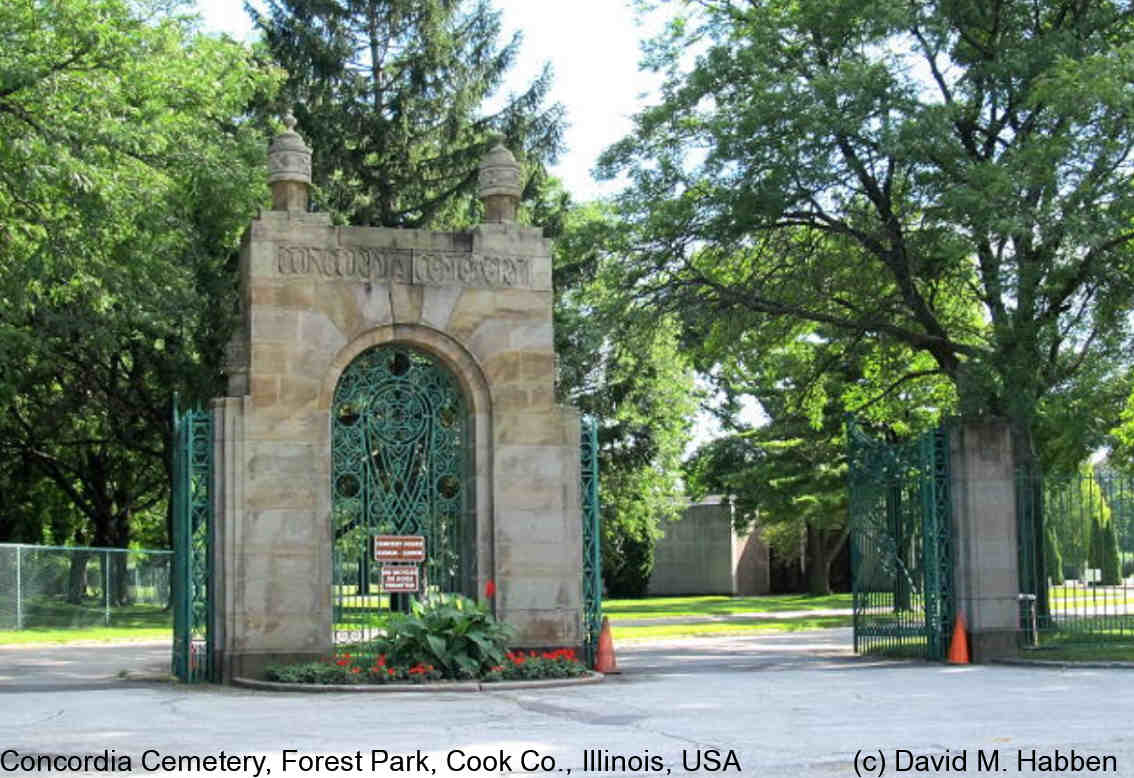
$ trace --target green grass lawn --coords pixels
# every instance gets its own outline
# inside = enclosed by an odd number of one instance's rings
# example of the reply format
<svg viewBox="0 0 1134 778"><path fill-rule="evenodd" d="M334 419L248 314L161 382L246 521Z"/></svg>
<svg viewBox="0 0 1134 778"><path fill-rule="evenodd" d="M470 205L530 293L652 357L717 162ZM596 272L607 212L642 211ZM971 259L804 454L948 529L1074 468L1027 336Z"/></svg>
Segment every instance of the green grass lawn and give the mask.
<svg viewBox="0 0 1134 778"><path fill-rule="evenodd" d="M1052 602L1057 603L1077 602L1090 603L1096 601L1104 601L1110 604L1134 604L1134 589L1123 586L1109 587L1100 587L1087 588L1071 587L1051 587L1049 596Z"/></svg>
<svg viewBox="0 0 1134 778"><path fill-rule="evenodd" d="M158 605L143 604L111 606L109 624L107 624L107 610L104 604L96 599L87 599L78 604L67 603L62 597L28 598L21 609L24 628L68 628L105 627L140 628L168 626L172 624L172 609ZM14 619L15 605L7 602L2 611L8 617Z"/></svg>
<svg viewBox="0 0 1134 778"><path fill-rule="evenodd" d="M24 629L0 629L0 644L12 644L91 641L152 640L172 637L172 610L154 605L137 605L113 606L110 610L110 624L106 625L106 611L103 605L92 600L77 604L70 604L59 598L34 598L26 603L23 612ZM14 607L6 611L8 615L14 614Z"/></svg>
<svg viewBox="0 0 1134 778"><path fill-rule="evenodd" d="M1101 661L1106 662L1113 661L1134 662L1134 644L1107 644L1066 644L1050 648L1043 647L1039 649L1025 650L1020 653L1021 658L1054 661Z"/></svg>
<svg viewBox="0 0 1134 778"><path fill-rule="evenodd" d="M852 626L852 616L824 616L732 621L647 625L643 626L618 626L616 622L612 622L612 637L616 640L652 640L733 634L750 634L764 632L787 632Z"/></svg>
<svg viewBox="0 0 1134 778"><path fill-rule="evenodd" d="M819 597L792 594L749 597L708 596L666 597L606 600L603 604L604 614L610 617L613 637L617 640L642 640L770 632L782 632L850 626L853 620L850 615L803 616L775 618L776 613L836 609L850 609L851 594L837 594ZM624 622L642 619L680 619L712 616L721 620L709 622L693 620L683 623L632 625ZM755 619L727 618L748 613L768 614L766 618Z"/></svg>
<svg viewBox="0 0 1134 778"><path fill-rule="evenodd" d="M1134 661L1134 636L1129 629L1123 630L1097 629L1089 632L1073 630L1040 630L1040 647L1023 649L1019 655L1023 658L1042 660L1075 661Z"/></svg>
<svg viewBox="0 0 1134 778"><path fill-rule="evenodd" d="M690 616L726 616L741 613L771 613L789 611L837 609L851 609L851 593L840 593L818 597L798 594L745 597L712 596L662 597L635 599L613 599L603 601L603 613L610 617L613 626L623 619L674 618Z"/></svg>
<svg viewBox="0 0 1134 778"><path fill-rule="evenodd" d="M172 641L172 627L157 628L153 627L108 627L56 628L33 627L22 630L0 630L0 645L46 643L107 642L122 642L160 640L166 639Z"/></svg>
<svg viewBox="0 0 1134 778"><path fill-rule="evenodd" d="M775 614L782 612L851 608L850 594L836 594L831 596L781 595L754 597L703 596L610 600L604 602L604 612L611 617L614 638L625 640L667 639L675 637L800 630L850 626L851 616L808 616L787 618L727 619L734 614L749 613ZM172 639L171 612L155 606L125 606L112 609L110 627L104 625L105 612L93 603L81 605L42 601L25 611L26 628L22 630L0 630L0 644ZM385 614L347 607L340 612L339 628L345 630L381 626ZM682 618L691 616L724 617L722 621L679 624L619 625L619 621L654 618ZM367 607L382 606L384 602L375 597L365 599Z"/></svg>

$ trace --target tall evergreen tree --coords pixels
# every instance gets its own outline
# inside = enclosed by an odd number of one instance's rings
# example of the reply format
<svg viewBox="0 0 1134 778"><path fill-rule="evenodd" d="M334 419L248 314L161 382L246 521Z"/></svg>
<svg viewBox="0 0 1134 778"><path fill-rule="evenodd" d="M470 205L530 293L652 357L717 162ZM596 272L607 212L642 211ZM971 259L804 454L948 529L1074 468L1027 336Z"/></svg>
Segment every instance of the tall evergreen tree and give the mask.
<svg viewBox="0 0 1134 778"><path fill-rule="evenodd" d="M1062 556L1056 534L1053 526L1049 525L1045 531L1045 544L1044 548L1046 568L1048 577L1053 585L1062 585L1064 581Z"/></svg>
<svg viewBox="0 0 1134 778"><path fill-rule="evenodd" d="M1102 534L1100 542L1101 548L1101 557L1102 584L1108 586L1122 585L1121 563L1115 524L1112 518L1102 530Z"/></svg>
<svg viewBox="0 0 1134 778"><path fill-rule="evenodd" d="M439 227L470 221L479 161L498 134L529 163L529 185L541 183L543 165L554 160L560 150L564 121L561 105L544 105L551 79L549 67L521 94L509 96L494 113L484 110L514 62L521 41L518 33L503 47L498 46L501 19L485 0L268 0L266 13L245 4L275 60L290 73L280 96L289 109L293 103L300 131L315 150L312 179L320 189L321 205L342 222L368 226Z"/></svg>

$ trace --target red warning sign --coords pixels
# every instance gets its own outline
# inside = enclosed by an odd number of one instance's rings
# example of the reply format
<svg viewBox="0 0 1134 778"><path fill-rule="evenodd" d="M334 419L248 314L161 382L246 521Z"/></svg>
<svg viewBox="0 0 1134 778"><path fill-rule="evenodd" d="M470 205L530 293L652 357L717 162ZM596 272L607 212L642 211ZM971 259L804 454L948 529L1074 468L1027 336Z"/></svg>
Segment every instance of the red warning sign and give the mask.
<svg viewBox="0 0 1134 778"><path fill-rule="evenodd" d="M379 535L374 537L374 561L383 563L421 562L425 560L425 537L418 535Z"/></svg>
<svg viewBox="0 0 1134 778"><path fill-rule="evenodd" d="M415 592L420 591L420 582L419 569L415 566L382 566L381 571L381 581L382 589L387 592Z"/></svg>

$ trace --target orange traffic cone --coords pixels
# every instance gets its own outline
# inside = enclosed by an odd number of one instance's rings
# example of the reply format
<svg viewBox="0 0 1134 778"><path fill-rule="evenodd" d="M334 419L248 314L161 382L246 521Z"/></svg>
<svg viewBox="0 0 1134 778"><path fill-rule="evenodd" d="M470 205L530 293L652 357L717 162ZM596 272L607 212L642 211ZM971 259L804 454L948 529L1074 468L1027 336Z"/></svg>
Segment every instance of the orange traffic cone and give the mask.
<svg viewBox="0 0 1134 778"><path fill-rule="evenodd" d="M947 657L948 663L961 664L970 664L970 659L964 614L957 612L953 634Z"/></svg>
<svg viewBox="0 0 1134 778"><path fill-rule="evenodd" d="M598 644L598 648L594 670L604 674L620 674L616 663L611 630L609 618L604 616Z"/></svg>

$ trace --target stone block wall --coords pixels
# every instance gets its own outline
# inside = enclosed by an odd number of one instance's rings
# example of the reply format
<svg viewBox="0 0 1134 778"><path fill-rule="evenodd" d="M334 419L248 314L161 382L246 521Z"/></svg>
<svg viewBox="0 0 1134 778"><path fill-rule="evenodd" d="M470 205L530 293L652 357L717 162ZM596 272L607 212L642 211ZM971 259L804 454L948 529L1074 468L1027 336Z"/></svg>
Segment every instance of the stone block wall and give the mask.
<svg viewBox="0 0 1134 778"><path fill-rule="evenodd" d="M768 549L756 531L742 534L733 530L731 505L717 497L711 497L700 503L689 505L680 520L666 525L664 535L655 546L655 564L648 586L649 595L681 595L704 594L750 595L768 593L770 586Z"/></svg>

